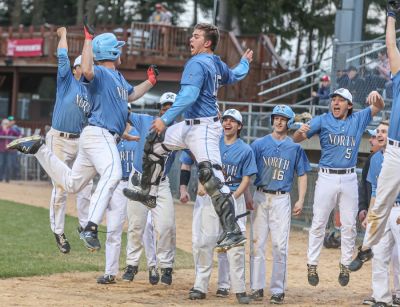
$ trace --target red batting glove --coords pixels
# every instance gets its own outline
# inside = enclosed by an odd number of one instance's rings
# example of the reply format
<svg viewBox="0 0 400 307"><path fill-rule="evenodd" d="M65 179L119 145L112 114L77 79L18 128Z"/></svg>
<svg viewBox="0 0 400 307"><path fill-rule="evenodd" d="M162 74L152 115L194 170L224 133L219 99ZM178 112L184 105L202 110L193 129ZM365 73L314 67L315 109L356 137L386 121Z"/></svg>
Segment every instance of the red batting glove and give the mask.
<svg viewBox="0 0 400 307"><path fill-rule="evenodd" d="M84 30L85 40L92 40L94 36L95 32L93 28L89 25L87 16L85 16L84 19Z"/></svg>
<svg viewBox="0 0 400 307"><path fill-rule="evenodd" d="M153 65L150 65L147 71L148 80L153 86L157 83L157 79L158 73L159 75L158 69L156 65L152 64Z"/></svg>

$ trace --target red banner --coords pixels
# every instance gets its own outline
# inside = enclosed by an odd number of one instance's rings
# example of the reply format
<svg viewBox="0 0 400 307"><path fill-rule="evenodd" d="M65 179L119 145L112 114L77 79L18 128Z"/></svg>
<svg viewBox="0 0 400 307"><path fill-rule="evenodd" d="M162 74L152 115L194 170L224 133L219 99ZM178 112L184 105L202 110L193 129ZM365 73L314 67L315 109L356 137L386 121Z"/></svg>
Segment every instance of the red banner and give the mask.
<svg viewBox="0 0 400 307"><path fill-rule="evenodd" d="M34 39L8 39L7 48L7 56L18 57L27 57L42 56L43 54L43 38L36 38Z"/></svg>

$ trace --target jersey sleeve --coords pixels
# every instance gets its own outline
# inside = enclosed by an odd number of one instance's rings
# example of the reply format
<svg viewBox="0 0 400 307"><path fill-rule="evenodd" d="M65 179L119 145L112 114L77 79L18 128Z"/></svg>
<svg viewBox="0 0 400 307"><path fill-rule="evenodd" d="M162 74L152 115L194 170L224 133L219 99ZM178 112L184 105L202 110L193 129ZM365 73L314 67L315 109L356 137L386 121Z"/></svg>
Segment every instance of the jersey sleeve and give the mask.
<svg viewBox="0 0 400 307"><path fill-rule="evenodd" d="M379 162L377 160L377 154L374 154L371 159L366 180L367 181L371 184L372 190L371 196L374 197L376 196L377 180L377 176L378 178L380 170L378 167Z"/></svg>
<svg viewBox="0 0 400 307"><path fill-rule="evenodd" d="M189 153L185 150L183 150L180 156L180 162L183 164L189 165L193 165L194 163L194 162Z"/></svg>
<svg viewBox="0 0 400 307"><path fill-rule="evenodd" d="M393 89L393 97L399 97L400 93L400 71L398 71L393 77L392 75Z"/></svg>
<svg viewBox="0 0 400 307"><path fill-rule="evenodd" d="M321 122L322 124L321 116L317 116L311 120L309 124L310 126L310 130L306 133L307 137L307 138L311 138L313 135L318 134L321 132Z"/></svg>
<svg viewBox="0 0 400 307"><path fill-rule="evenodd" d="M125 86L128 92L128 95L131 95L134 91L134 87L128 82L124 79L125 80L124 84L125 82ZM123 77L122 74L121 77Z"/></svg>
<svg viewBox="0 0 400 307"><path fill-rule="evenodd" d="M365 130L369 123L372 119L372 112L371 107L368 107L360 111L354 113L354 115L357 119L357 121L359 124L359 129L363 131L365 131Z"/></svg>
<svg viewBox="0 0 400 307"><path fill-rule="evenodd" d="M308 159L306 154L304 150L301 146L298 146L296 162L296 172L298 176L302 176L307 172L311 171L311 167Z"/></svg>
<svg viewBox="0 0 400 307"><path fill-rule="evenodd" d="M247 151L246 155L244 155L242 162L242 175L245 176L251 176L257 173L257 166L255 161L255 157L252 149L249 147Z"/></svg>
<svg viewBox="0 0 400 307"><path fill-rule="evenodd" d="M249 63L247 59L242 58L239 63L235 68L231 69L227 66L227 64L221 61L221 66L223 71L222 74L222 84L232 84L237 82L243 79L247 76L249 69Z"/></svg>
<svg viewBox="0 0 400 307"><path fill-rule="evenodd" d="M142 127L142 125L141 114L136 113L132 112L129 115L129 122L137 131L141 131Z"/></svg>
<svg viewBox="0 0 400 307"><path fill-rule="evenodd" d="M67 49L65 48L58 48L57 51L58 63L58 67L57 74L58 78L64 78L68 76L71 72L70 67L70 62L68 56Z"/></svg>
<svg viewBox="0 0 400 307"><path fill-rule="evenodd" d="M205 74L203 69L200 63L195 61L189 61L186 65L182 75L181 81L181 85L189 85L197 87L200 89L203 87L204 80L205 78Z"/></svg>

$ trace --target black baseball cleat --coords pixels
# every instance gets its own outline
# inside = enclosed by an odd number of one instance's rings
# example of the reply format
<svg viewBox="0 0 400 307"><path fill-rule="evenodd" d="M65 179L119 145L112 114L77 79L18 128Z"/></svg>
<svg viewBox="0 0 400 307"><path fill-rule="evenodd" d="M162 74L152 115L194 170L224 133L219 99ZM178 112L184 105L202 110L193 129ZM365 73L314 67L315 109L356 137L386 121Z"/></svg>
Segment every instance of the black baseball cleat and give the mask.
<svg viewBox="0 0 400 307"><path fill-rule="evenodd" d="M200 291L193 288L191 290L190 288L189 295L189 299L192 300L199 300L204 299L206 298L206 294Z"/></svg>
<svg viewBox="0 0 400 307"><path fill-rule="evenodd" d="M390 305L384 302L377 302L375 303L371 306L376 307L384 307L393 306L391 305Z"/></svg>
<svg viewBox="0 0 400 307"><path fill-rule="evenodd" d="M317 286L319 282L319 277L317 271L317 265L313 265L307 264L308 274L308 283L313 286Z"/></svg>
<svg viewBox="0 0 400 307"><path fill-rule="evenodd" d="M262 301L264 296L264 294L263 289L259 289L255 290L252 290L251 295L250 293L250 297L253 299L251 300L258 301Z"/></svg>
<svg viewBox="0 0 400 307"><path fill-rule="evenodd" d="M231 232L233 233L227 233L227 234L223 240L216 246L217 250L217 251L221 252L226 251L234 247L241 246L245 244L246 242L246 237L243 236L242 233L235 233Z"/></svg>
<svg viewBox="0 0 400 307"><path fill-rule="evenodd" d="M358 253L355 259L353 259L353 260L348 267L349 270L353 272L356 271L357 271L361 268L363 264L373 258L373 253L371 248L365 249L367 250L362 250L362 248L360 245Z"/></svg>
<svg viewBox="0 0 400 307"><path fill-rule="evenodd" d="M171 268L162 268L161 271L162 274L161 279L161 283L167 285L171 285L172 283L172 275L173 269Z"/></svg>
<svg viewBox="0 0 400 307"><path fill-rule="evenodd" d="M123 281L127 281L129 282L133 281L133 280L135 276L138 272L138 266L128 265L127 266L123 275L122 278Z"/></svg>
<svg viewBox="0 0 400 307"><path fill-rule="evenodd" d="M273 304L283 304L285 295L284 293L281 293L277 294L273 294L270 299L270 303Z"/></svg>
<svg viewBox="0 0 400 307"><path fill-rule="evenodd" d="M349 269L344 265L340 263L340 271L338 279L339 284L342 286L347 286L349 282L350 278Z"/></svg>
<svg viewBox="0 0 400 307"><path fill-rule="evenodd" d="M100 284L111 284L116 283L115 276L113 275L106 275L108 274L101 276L97 278L97 283Z"/></svg>
<svg viewBox="0 0 400 307"><path fill-rule="evenodd" d="M400 306L400 298L398 297L395 296L397 295L393 295L392 297L393 301L392 302L392 306L395 307Z"/></svg>
<svg viewBox="0 0 400 307"><path fill-rule="evenodd" d="M157 268L155 267L157 266L153 266L149 267L149 282L151 285L155 285L158 284L159 280L160 280L160 276Z"/></svg>
<svg viewBox="0 0 400 307"><path fill-rule="evenodd" d="M236 293L236 297L239 304L250 304L252 302L252 298L245 293L247 292L243 292L241 293Z"/></svg>
<svg viewBox="0 0 400 307"><path fill-rule="evenodd" d="M80 233L85 229L81 226L79 226L78 225L77 230L78 235L80 235Z"/></svg>
<svg viewBox="0 0 400 307"><path fill-rule="evenodd" d="M225 298L229 296L229 289L227 288L218 288L218 290L216 292L216 296L218 297Z"/></svg>
<svg viewBox="0 0 400 307"><path fill-rule="evenodd" d="M25 137L17 139L9 143L7 146L8 149L15 149L25 154L36 154L39 149L44 143L44 139L39 135L35 135L33 136Z"/></svg>
<svg viewBox="0 0 400 307"><path fill-rule="evenodd" d="M57 246L62 253L66 254L70 252L70 245L64 233L59 235L55 233L54 233L56 241Z"/></svg>
<svg viewBox="0 0 400 307"><path fill-rule="evenodd" d="M85 230L80 233L80 239L82 239L83 240L85 245L88 249L92 251L96 251L100 250L101 246L97 236L97 231Z"/></svg>
<svg viewBox="0 0 400 307"><path fill-rule="evenodd" d="M155 208L157 206L156 201L156 197L154 196L149 195L141 193L140 191L132 190L133 189L124 188L123 190L123 194L129 199L131 200L140 202L147 207L151 209Z"/></svg>

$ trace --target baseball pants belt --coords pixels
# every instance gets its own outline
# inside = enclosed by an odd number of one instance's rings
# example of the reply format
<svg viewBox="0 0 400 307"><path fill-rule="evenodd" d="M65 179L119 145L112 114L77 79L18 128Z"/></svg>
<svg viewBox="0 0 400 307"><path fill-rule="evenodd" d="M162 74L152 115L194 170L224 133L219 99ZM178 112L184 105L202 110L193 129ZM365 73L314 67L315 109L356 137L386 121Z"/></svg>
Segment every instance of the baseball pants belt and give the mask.
<svg viewBox="0 0 400 307"><path fill-rule="evenodd" d="M400 142L399 141L395 141L390 139L389 138L388 143L393 146L400 147Z"/></svg>
<svg viewBox="0 0 400 307"><path fill-rule="evenodd" d="M187 125L199 125L200 123L209 121L209 118L206 118L202 119L185 119L186 126ZM218 117L214 117L212 118L211 119L212 122L216 122L220 119Z"/></svg>
<svg viewBox="0 0 400 307"><path fill-rule="evenodd" d="M333 174L348 174L355 173L355 168L339 169L321 168L320 167L320 171L324 173Z"/></svg>
<svg viewBox="0 0 400 307"><path fill-rule="evenodd" d="M63 132L61 132L60 131L59 136L62 137L70 139L76 139L80 137L80 134L76 134Z"/></svg>
<svg viewBox="0 0 400 307"><path fill-rule="evenodd" d="M101 127L100 128L106 129L110 134L114 136L119 137L119 136L116 132L108 130L108 129ZM89 125L89 126L93 126L98 127L96 125L90 124Z"/></svg>
<svg viewBox="0 0 400 307"><path fill-rule="evenodd" d="M269 190L262 187L257 187L257 191L266 193L276 195L282 195L288 193L285 191L279 191Z"/></svg>

